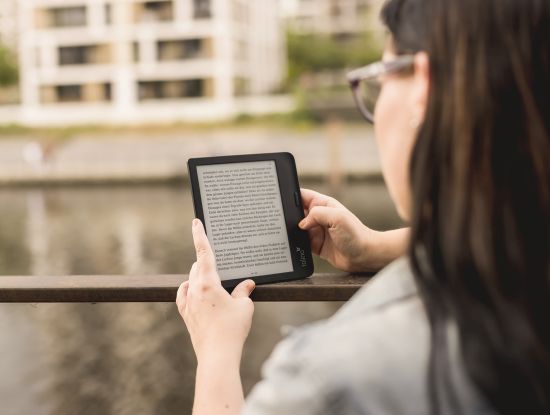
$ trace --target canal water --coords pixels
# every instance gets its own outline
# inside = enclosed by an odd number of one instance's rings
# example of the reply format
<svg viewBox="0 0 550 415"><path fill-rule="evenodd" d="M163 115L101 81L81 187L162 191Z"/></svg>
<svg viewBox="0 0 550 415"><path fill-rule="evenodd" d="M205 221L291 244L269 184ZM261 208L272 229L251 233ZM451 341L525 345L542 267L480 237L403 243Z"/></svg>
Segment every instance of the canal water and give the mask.
<svg viewBox="0 0 550 415"><path fill-rule="evenodd" d="M111 414L122 415L191 413L195 359L190 341L174 304L154 303L125 304L0 304L0 411L3 415ZM187 273L194 260L194 254L190 229L193 216L192 198L188 186L172 185L0 189L0 275L162 274ZM251 332L244 350L242 372L245 394L259 380L261 366L281 337L281 327L298 325L331 316L341 303L257 303ZM338 198L369 226L384 231L401 225L382 181L348 183L340 188ZM330 190L323 183L301 183L305 186L330 195ZM333 271L329 264L316 260L316 272Z"/></svg>

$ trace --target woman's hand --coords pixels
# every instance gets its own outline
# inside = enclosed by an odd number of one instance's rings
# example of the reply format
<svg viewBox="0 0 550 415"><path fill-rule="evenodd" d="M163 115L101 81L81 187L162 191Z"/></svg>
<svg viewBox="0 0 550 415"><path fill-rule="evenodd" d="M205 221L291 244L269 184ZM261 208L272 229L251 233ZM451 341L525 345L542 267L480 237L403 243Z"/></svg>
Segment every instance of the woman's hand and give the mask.
<svg viewBox="0 0 550 415"><path fill-rule="evenodd" d="M194 219L192 229L193 237L197 258L190 271L188 280L181 285L178 291L176 302L180 313L188 329L199 364L204 360L222 357L229 359L240 361L243 346L250 330L254 307L253 303L249 296L255 286L254 280L245 280L235 287L231 295L222 287L221 282L216 270L215 257L208 240L202 223L198 219Z"/></svg>
<svg viewBox="0 0 550 415"><path fill-rule="evenodd" d="M351 212L343 205L333 198L308 189L301 189L302 201L306 217L299 224L300 228L308 231L313 253L326 260L336 268L349 272L377 271L401 255L405 253L408 241L408 229L402 229L386 232L377 232L367 227Z"/></svg>

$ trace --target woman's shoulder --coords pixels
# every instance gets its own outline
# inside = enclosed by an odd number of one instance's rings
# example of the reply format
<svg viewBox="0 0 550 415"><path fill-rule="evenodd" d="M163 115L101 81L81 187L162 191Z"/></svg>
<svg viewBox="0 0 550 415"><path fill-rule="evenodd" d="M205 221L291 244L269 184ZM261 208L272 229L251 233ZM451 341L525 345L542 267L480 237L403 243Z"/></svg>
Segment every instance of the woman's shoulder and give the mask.
<svg viewBox="0 0 550 415"><path fill-rule="evenodd" d="M325 320L315 321L292 329L286 340L297 340L301 338L320 338L331 335L335 332L355 334L357 329L366 330L384 329L385 334L390 327L386 324L381 324L384 320L388 319L387 323L392 325L399 324L405 320L415 320L419 326L426 326L427 320L417 290L407 257L403 257L394 261L369 280L332 316ZM402 315L402 319L395 319L398 315Z"/></svg>
<svg viewBox="0 0 550 415"><path fill-rule="evenodd" d="M329 347L323 348L329 353L341 349L349 351L341 355L349 361L349 352L357 353L356 364L374 360L378 366L400 365L403 373L402 361L420 366L428 355L430 330L423 304L418 293L407 257L402 257L392 263L369 281L345 304L330 318L317 326L315 333L311 332L312 341L321 342ZM415 362L408 362L412 358Z"/></svg>
<svg viewBox="0 0 550 415"><path fill-rule="evenodd" d="M425 367L429 353L430 331L428 322L422 302L418 294L407 258L403 257L392 263L369 281L334 315L316 328L315 332L310 332L311 342L324 345L319 349L318 358L325 361L330 356L335 367L347 373L355 372L354 368L360 368L360 377L371 376L379 382L381 378L391 377L394 370L398 370L401 376L409 372L417 374L419 368ZM366 365L369 369L367 374L364 369Z"/></svg>
<svg viewBox="0 0 550 415"><path fill-rule="evenodd" d="M430 346L430 329L423 304L418 294L408 259L403 257L389 265L363 287L333 316L311 333L311 344L317 344L311 364L324 374L335 390L341 390L347 405L351 402L375 413L427 413L427 392L424 380L427 374Z"/></svg>
<svg viewBox="0 0 550 415"><path fill-rule="evenodd" d="M418 298L418 294L412 271L410 266L408 257L404 256L392 262L375 276L365 283L363 287L346 303L339 310L329 321L335 323L339 323L355 315L383 314L388 309L398 309L409 300Z"/></svg>
<svg viewBox="0 0 550 415"><path fill-rule="evenodd" d="M388 266L362 288L330 319L312 323L294 330L285 340L278 345L263 369L263 379L292 379L293 387L286 382L279 387L293 389L296 396L310 397L309 402L306 406L319 408L306 413L348 413L350 405L355 405L363 413L393 412L426 413L425 389L418 385L428 364L429 338L429 329L422 304L417 294L407 260L403 258ZM261 382L251 395L252 401L261 401L262 390L270 387L269 382ZM278 405L285 401L277 391L270 394L279 395ZM275 410L264 413L280 413Z"/></svg>
<svg viewBox="0 0 550 415"><path fill-rule="evenodd" d="M262 370L263 379L253 390L248 398L245 413L264 414L282 414L296 412L303 414L392 413L424 414L430 412L427 385L430 349L430 327L424 307L418 294L408 258L401 258L388 266L364 286L330 319L311 323L296 329L277 346ZM470 386L462 368L457 347L457 337L453 336L454 346L451 353L452 364L455 369L457 392L469 413L476 414L489 413Z"/></svg>

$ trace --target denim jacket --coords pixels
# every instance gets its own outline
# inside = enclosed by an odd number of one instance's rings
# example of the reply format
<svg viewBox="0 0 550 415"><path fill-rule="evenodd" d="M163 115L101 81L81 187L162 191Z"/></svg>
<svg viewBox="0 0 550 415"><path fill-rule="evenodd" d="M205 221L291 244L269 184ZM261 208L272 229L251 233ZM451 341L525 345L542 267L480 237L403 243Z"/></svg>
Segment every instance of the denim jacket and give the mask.
<svg viewBox="0 0 550 415"><path fill-rule="evenodd" d="M428 395L428 367L430 351L430 329L425 310L418 294L408 259L404 257L393 262L363 287L329 319L307 324L294 330L278 344L262 369L262 379L249 393L242 413L248 415L371 414L430 414L430 405ZM456 330L449 327L450 352L454 391L463 412L469 414L493 414L472 386L461 363ZM448 404L443 402L443 413L450 413Z"/></svg>

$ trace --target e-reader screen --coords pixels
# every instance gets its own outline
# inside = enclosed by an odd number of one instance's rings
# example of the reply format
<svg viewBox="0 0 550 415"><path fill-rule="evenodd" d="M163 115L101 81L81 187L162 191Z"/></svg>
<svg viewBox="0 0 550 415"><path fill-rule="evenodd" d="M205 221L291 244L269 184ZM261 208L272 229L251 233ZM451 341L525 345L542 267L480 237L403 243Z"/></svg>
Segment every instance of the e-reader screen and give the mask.
<svg viewBox="0 0 550 415"><path fill-rule="evenodd" d="M196 168L206 231L216 257L217 269L222 280L251 277L262 275L288 273L293 271L293 265L276 165L274 160L198 165Z"/></svg>

